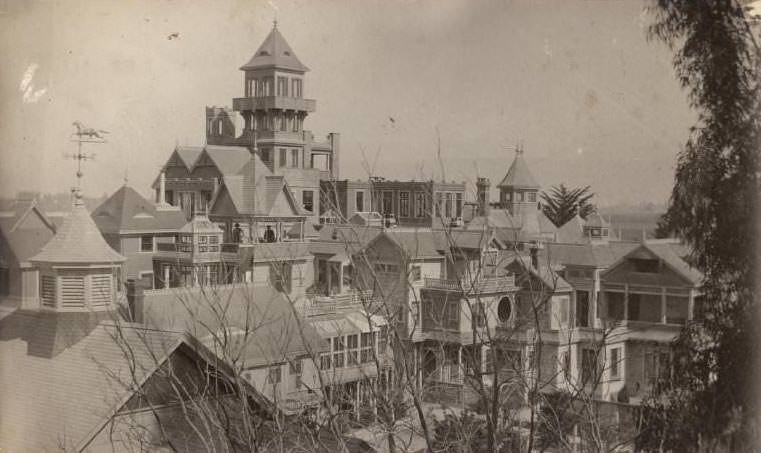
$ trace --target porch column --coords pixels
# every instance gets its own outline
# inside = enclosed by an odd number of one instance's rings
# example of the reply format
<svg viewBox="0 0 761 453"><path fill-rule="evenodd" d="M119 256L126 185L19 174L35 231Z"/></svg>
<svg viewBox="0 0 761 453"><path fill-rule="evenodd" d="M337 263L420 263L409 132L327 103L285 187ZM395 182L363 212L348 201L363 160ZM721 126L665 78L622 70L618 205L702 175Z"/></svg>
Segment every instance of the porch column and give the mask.
<svg viewBox="0 0 761 453"><path fill-rule="evenodd" d="M463 346L459 345L457 346L458 350L458 360L457 364L458 372L458 379L460 379L463 377L464 371L462 364L462 347Z"/></svg>
<svg viewBox="0 0 761 453"><path fill-rule="evenodd" d="M355 397L355 416L356 420L359 420L360 416L360 394L362 390L362 380L358 380L357 382L356 380Z"/></svg>
<svg viewBox="0 0 761 453"><path fill-rule="evenodd" d="M302 241L302 243L305 239L305 220L300 221L301 225L300 232L301 232L300 237L300 241Z"/></svg>
<svg viewBox="0 0 761 453"><path fill-rule="evenodd" d="M629 293L628 288L629 290L629 285L625 283L624 294L624 309L623 318L624 320L628 320L628 311Z"/></svg>
<svg viewBox="0 0 761 453"><path fill-rule="evenodd" d="M696 294L694 290L690 290L690 292L688 298L688 310L687 319L691 321L695 319L694 306Z"/></svg>
<svg viewBox="0 0 761 453"><path fill-rule="evenodd" d="M339 274L338 283L338 290L339 288L338 294L342 294L343 292L343 263L338 263Z"/></svg>
<svg viewBox="0 0 761 453"><path fill-rule="evenodd" d="M250 237L251 241L251 243L258 243L259 241L258 232L259 230L258 225L258 221L254 220L252 223L253 229L253 233Z"/></svg>
<svg viewBox="0 0 761 453"><path fill-rule="evenodd" d="M667 321L667 305L666 288L664 287L661 292L661 323L665 324Z"/></svg>

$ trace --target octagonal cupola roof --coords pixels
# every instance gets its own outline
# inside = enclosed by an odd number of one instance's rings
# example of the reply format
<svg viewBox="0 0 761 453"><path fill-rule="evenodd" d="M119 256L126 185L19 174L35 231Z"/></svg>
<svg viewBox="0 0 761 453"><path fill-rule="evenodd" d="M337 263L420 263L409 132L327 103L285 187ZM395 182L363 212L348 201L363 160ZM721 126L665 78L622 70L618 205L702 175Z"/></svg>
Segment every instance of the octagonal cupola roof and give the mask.
<svg viewBox="0 0 761 453"><path fill-rule="evenodd" d="M243 71L249 70L271 68L289 70L303 73L310 69L302 64L278 29L276 21L272 30L256 52L247 63L240 68Z"/></svg>
<svg viewBox="0 0 761 453"><path fill-rule="evenodd" d="M523 157L523 149L521 145L516 151L515 157L505 176L497 187L502 188L534 189L538 191L541 187L531 173Z"/></svg>
<svg viewBox="0 0 761 453"><path fill-rule="evenodd" d="M29 261L40 263L68 263L84 265L89 264L120 263L125 261L125 257L116 252L107 244L83 203L80 197L76 197L73 207L70 213L64 220L61 226L51 240L44 246L38 254L32 257Z"/></svg>

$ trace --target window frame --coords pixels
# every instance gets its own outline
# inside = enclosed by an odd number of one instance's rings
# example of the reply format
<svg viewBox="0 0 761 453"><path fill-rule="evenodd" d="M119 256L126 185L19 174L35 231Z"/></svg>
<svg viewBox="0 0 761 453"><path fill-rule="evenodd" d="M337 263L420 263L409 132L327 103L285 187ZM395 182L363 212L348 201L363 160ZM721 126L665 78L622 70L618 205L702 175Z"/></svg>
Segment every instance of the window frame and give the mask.
<svg viewBox="0 0 761 453"><path fill-rule="evenodd" d="M140 238L139 249L140 253L153 253L155 250L155 239L153 235L141 235ZM146 250L144 247L145 243L143 242L147 239L150 239L151 243L150 250Z"/></svg>

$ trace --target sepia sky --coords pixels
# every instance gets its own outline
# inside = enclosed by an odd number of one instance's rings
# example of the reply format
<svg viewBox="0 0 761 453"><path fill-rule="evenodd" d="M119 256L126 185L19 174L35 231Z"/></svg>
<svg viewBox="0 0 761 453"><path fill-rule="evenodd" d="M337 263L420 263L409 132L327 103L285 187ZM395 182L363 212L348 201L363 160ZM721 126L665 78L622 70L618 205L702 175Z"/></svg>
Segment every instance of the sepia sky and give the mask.
<svg viewBox="0 0 761 453"><path fill-rule="evenodd" d="M489 177L495 187L512 161L514 144L522 139L529 167L545 188L562 182L574 186L591 184L599 205L666 201L672 182L676 155L695 118L672 72L670 51L660 43L647 41L645 2L507 1L374 1L302 0L180 1L176 0L0 1L0 196L12 196L17 190L66 191L74 184L75 163L63 157L76 149L69 140L74 119L109 132L109 144L87 148L96 153L96 160L85 164L85 193L96 196L116 190L128 175L129 184L144 194L176 144L203 144L205 105L231 105L231 97L242 96L243 76L240 70L269 32L276 13L279 28L302 62L311 68L305 84L305 96L317 100L317 110L304 124L319 137L329 132L341 132L341 177L366 178L369 172L392 179L442 178L436 156L438 131L447 180L474 182L476 175Z"/></svg>

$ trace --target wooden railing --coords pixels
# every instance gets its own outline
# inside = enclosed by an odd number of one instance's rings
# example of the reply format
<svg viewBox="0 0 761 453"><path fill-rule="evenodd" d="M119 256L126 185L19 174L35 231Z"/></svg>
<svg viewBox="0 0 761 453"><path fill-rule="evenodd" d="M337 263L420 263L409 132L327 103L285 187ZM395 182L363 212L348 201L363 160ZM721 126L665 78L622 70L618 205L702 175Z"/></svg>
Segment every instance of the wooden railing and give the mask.
<svg viewBox="0 0 761 453"><path fill-rule="evenodd" d="M324 295L310 295L307 303L304 308L306 316L313 315L324 312L331 312L347 308L360 307L363 303L367 304L372 301L372 290L356 291L328 296Z"/></svg>
<svg viewBox="0 0 761 453"><path fill-rule="evenodd" d="M429 289L464 292L469 294L480 293L498 292L511 289L515 286L515 280L514 275L509 275L498 277L480 277L473 281L466 278L462 280L445 279L425 278L424 283L424 288Z"/></svg>

